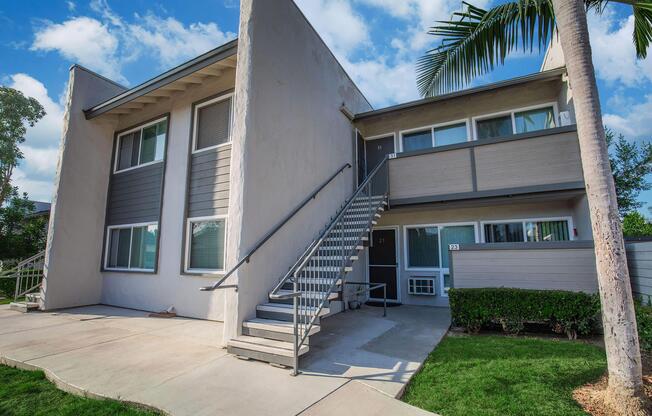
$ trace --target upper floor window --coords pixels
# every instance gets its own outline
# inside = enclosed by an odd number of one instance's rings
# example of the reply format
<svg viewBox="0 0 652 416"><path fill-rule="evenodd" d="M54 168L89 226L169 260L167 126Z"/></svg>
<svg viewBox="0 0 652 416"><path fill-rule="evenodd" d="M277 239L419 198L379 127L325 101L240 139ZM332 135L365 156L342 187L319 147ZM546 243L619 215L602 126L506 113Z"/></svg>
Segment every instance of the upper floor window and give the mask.
<svg viewBox="0 0 652 416"><path fill-rule="evenodd" d="M478 140L509 136L513 134L519 134L556 127L555 115L556 113L554 104L550 104L537 108L518 111L513 111L494 116L480 118L475 121L476 139Z"/></svg>
<svg viewBox="0 0 652 416"><path fill-rule="evenodd" d="M205 102L197 105L194 112L193 152L205 150L218 147L231 141L232 105L232 94L228 94Z"/></svg>
<svg viewBox="0 0 652 416"><path fill-rule="evenodd" d="M167 119L165 118L144 125L120 134L117 140L117 146L115 172L132 169L137 167L154 163L163 160L164 155L167 127Z"/></svg>
<svg viewBox="0 0 652 416"><path fill-rule="evenodd" d="M402 134L402 150L406 152L418 150L464 142L468 141L468 135L467 122L460 122L448 123L444 125L438 125L425 129L416 131L408 132Z"/></svg>

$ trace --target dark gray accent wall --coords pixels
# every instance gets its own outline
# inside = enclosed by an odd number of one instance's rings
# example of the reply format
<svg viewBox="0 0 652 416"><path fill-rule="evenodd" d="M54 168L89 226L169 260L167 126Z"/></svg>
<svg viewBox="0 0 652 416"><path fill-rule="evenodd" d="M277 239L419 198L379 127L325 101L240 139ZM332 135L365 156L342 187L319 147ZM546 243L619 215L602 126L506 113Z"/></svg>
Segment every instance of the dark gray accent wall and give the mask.
<svg viewBox="0 0 652 416"><path fill-rule="evenodd" d="M107 218L107 225L115 225L157 221L159 220L161 204L161 195L163 179L164 162L159 162L154 164L122 172L113 173L108 197Z"/></svg>
<svg viewBox="0 0 652 416"><path fill-rule="evenodd" d="M229 192L231 144L221 146L221 147L200 152L191 155L190 168L190 176L188 194L188 218L221 215L227 215L229 199Z"/></svg>
<svg viewBox="0 0 652 416"><path fill-rule="evenodd" d="M652 241L638 241L636 242L626 242L626 251L632 289L634 296L642 298L645 303L652 301Z"/></svg>

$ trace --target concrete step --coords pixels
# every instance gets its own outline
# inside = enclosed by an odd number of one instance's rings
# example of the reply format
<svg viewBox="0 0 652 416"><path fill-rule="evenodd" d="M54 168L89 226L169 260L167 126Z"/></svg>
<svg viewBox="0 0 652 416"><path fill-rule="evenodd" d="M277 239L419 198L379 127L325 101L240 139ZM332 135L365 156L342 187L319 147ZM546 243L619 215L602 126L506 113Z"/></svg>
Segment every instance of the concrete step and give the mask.
<svg viewBox="0 0 652 416"><path fill-rule="evenodd" d="M339 255L316 255L312 258L317 261L336 261L341 262L343 256ZM356 253L356 255L349 256L348 260L351 261L355 261L359 259L359 257Z"/></svg>
<svg viewBox="0 0 652 416"><path fill-rule="evenodd" d="M38 310L39 308L39 303L37 302L29 302L25 301L23 302L11 302L10 305L10 309L16 311L22 312L25 313L32 311Z"/></svg>
<svg viewBox="0 0 652 416"><path fill-rule="evenodd" d="M30 302L34 302L37 303L40 301L41 297L40 291L36 293L29 293L25 295L26 300Z"/></svg>
<svg viewBox="0 0 652 416"><path fill-rule="evenodd" d="M245 335L277 340L281 341L290 342L294 342L294 327L293 322L255 318L242 323L242 334ZM319 333L320 325L314 325L310 331L309 336Z"/></svg>
<svg viewBox="0 0 652 416"><path fill-rule="evenodd" d="M349 246L358 241L368 241L368 236L364 236L360 237L357 235L353 236L349 236L345 235L344 239L345 245ZM326 237L324 241L326 244L331 246L336 244L339 245L342 243L342 239L340 236L336 236L331 233L328 237Z"/></svg>
<svg viewBox="0 0 652 416"><path fill-rule="evenodd" d="M342 267L338 265L339 266L315 266L312 265L304 267L303 271L310 273L325 272L338 273L342 271ZM346 266L343 268L345 273L352 272L352 266ZM308 263L311 264L312 262Z"/></svg>
<svg viewBox="0 0 652 416"><path fill-rule="evenodd" d="M305 299L318 300L323 299L326 295L326 291L319 291L315 292L311 291L310 293L302 292L301 298ZM274 299L270 298L270 303L277 303L288 304L293 305L293 298L279 299ZM328 296L328 300L336 300L339 296L337 291L332 291ZM294 292L290 290L281 289L278 292L279 295L288 295ZM317 290L316 288L312 290Z"/></svg>
<svg viewBox="0 0 652 416"><path fill-rule="evenodd" d="M293 343L282 341L258 337L243 335L231 340L227 344L227 351L232 354L261 361L278 364L290 367L294 365L293 352ZM298 352L299 357L309 351L308 345L302 345Z"/></svg>
<svg viewBox="0 0 652 416"><path fill-rule="evenodd" d="M256 318L277 320L290 322L293 321L293 305L280 303L267 303L258 305L256 309ZM302 308L300 312L303 315L312 316L316 313L316 308ZM321 316L329 313L328 307L324 307L320 312L319 316ZM319 324L319 318L314 324Z"/></svg>

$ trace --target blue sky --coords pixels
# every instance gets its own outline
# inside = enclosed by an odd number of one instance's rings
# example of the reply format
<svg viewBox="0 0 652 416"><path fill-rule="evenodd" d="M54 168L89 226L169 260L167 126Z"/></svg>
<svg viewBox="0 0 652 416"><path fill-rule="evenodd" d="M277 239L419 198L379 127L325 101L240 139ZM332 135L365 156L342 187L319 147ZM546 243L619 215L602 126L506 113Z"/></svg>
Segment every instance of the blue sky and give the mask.
<svg viewBox="0 0 652 416"><path fill-rule="evenodd" d="M73 63L79 63L127 86L134 86L184 61L234 38L237 34L239 7L238 0L153 1L149 0L34 0L18 2L3 2L0 9L0 84L14 87L39 100L49 114L27 133L27 142L21 147L26 157L14 174L14 183L36 200L51 200L61 132L68 70ZM446 19L461 6L461 0L296 0L299 6L373 105L377 108L418 98L415 83L414 62L433 45L433 38L425 33L434 20ZM589 15L589 23L595 64L601 96L605 125L635 141L652 139L652 58L637 62L631 40L633 25L630 7L610 3L603 16ZM481 84L539 71L542 55L518 53L503 67L473 82ZM489 7L498 0L470 0L476 6ZM646 192L641 198L652 207L652 192Z"/></svg>

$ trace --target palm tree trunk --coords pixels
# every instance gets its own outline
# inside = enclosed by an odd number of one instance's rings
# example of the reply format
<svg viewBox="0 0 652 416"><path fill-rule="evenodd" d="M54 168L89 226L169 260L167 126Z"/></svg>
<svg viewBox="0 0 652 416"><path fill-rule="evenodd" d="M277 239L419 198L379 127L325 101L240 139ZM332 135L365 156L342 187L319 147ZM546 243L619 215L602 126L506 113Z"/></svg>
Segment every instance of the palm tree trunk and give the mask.
<svg viewBox="0 0 652 416"><path fill-rule="evenodd" d="M642 394L642 370L634 307L614 184L609 162L599 98L592 60L585 9L582 0L552 0L561 44L565 59L576 112L578 135L594 240L597 271L601 302L605 345L608 364L609 386L607 394L609 404L621 414L631 414L632 398L635 403Z"/></svg>

